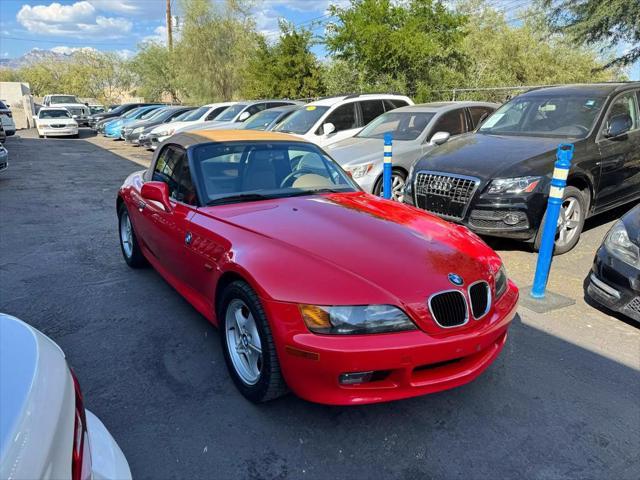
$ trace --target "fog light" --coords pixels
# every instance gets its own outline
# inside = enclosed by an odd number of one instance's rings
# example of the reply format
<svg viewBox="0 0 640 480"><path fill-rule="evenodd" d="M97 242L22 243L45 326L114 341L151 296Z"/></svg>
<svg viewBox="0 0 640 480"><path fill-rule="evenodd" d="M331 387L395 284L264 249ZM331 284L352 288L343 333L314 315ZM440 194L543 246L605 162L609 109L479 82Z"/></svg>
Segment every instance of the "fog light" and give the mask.
<svg viewBox="0 0 640 480"><path fill-rule="evenodd" d="M345 373L340 375L339 380L340 384L345 385L350 385L366 383L370 381L372 376L374 372L369 370L368 372L363 372Z"/></svg>
<svg viewBox="0 0 640 480"><path fill-rule="evenodd" d="M378 381L386 379L389 375L391 371L387 370L382 370L380 371L372 371L360 372L344 373L340 375L339 380L340 385L353 385L366 383Z"/></svg>
<svg viewBox="0 0 640 480"><path fill-rule="evenodd" d="M510 213L506 215L505 215L503 219L504 223L511 226L516 225L521 221L521 218L519 214L515 213Z"/></svg>

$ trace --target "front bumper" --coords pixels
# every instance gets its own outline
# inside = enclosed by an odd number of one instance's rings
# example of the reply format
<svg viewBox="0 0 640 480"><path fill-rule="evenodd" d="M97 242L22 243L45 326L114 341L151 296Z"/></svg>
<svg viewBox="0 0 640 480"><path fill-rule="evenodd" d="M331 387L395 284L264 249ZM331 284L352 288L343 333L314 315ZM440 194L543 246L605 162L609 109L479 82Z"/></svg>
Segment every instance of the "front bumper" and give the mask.
<svg viewBox="0 0 640 480"><path fill-rule="evenodd" d="M88 126L89 124L89 118L86 116L73 116L72 118L77 122L79 126Z"/></svg>
<svg viewBox="0 0 640 480"><path fill-rule="evenodd" d="M90 411L86 409L87 431L91 450L92 470L92 480L130 480L132 477L128 463L122 451L113 437L100 420Z"/></svg>
<svg viewBox="0 0 640 480"><path fill-rule="evenodd" d="M621 261L609 253L605 247L601 246L597 252L594 261L587 288L587 293L593 300L609 309L620 313L636 321L640 321L640 270Z"/></svg>
<svg viewBox="0 0 640 480"><path fill-rule="evenodd" d="M132 133L134 132L125 132L124 137L125 142L130 143L134 145L139 145L140 143L140 139L141 135L140 132Z"/></svg>
<svg viewBox="0 0 640 480"><path fill-rule="evenodd" d="M508 238L524 241L529 241L533 240L540 226L547 205L547 196L537 192L521 196L499 196L476 193L464 210L462 218L451 218L437 211L425 210L453 222L463 224L478 235ZM415 195L412 188L405 191L404 202L422 209L421 199Z"/></svg>
<svg viewBox="0 0 640 480"><path fill-rule="evenodd" d="M67 127L65 128L43 128L39 130L39 133L47 137L62 136L72 136L78 134L78 127Z"/></svg>
<svg viewBox="0 0 640 480"><path fill-rule="evenodd" d="M518 288L510 281L509 288L494 305L490 313L480 321L481 325L471 331L457 332L448 331L437 337L429 335L422 330L374 335L315 335L302 326L296 305L263 300L268 317L279 319L271 324L282 371L289 388L301 398L322 404L347 405L384 402L432 393L464 385L477 377L497 358L505 343L509 325L517 312ZM344 385L339 382L340 375L357 372L376 372L376 380L356 385Z"/></svg>

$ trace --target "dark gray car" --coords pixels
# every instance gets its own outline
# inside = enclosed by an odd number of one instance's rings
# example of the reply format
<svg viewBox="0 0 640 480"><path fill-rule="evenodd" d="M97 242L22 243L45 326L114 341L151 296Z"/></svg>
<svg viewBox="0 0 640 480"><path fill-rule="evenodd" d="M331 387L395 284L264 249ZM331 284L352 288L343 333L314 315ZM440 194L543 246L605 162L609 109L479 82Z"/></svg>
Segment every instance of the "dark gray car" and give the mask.
<svg viewBox="0 0 640 480"><path fill-rule="evenodd" d="M326 147L327 152L341 165L364 190L379 196L382 190L383 150L385 133L390 132L393 138L392 159L393 166L392 183L392 200L403 201L405 182L412 164L427 152L444 143L451 137L473 130L500 105L492 103L467 101L465 102L449 102L427 103L403 107L384 113L373 120L355 136L335 143Z"/></svg>
<svg viewBox="0 0 640 480"><path fill-rule="evenodd" d="M150 118L134 122L126 126L124 130L124 140L138 146L140 135L147 132L161 124L170 122L186 112L193 110L195 107L179 106L169 106L160 109L157 113Z"/></svg>

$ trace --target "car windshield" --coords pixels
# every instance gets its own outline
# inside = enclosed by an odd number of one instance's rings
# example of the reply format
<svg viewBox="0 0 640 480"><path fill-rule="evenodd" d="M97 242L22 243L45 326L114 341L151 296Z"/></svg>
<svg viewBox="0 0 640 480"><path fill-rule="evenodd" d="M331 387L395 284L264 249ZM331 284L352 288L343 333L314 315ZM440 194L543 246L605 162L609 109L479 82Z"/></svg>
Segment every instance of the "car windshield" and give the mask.
<svg viewBox="0 0 640 480"><path fill-rule="evenodd" d="M294 112L284 120L277 125L273 130L288 133L306 134L330 107L324 106L306 105L308 106Z"/></svg>
<svg viewBox="0 0 640 480"><path fill-rule="evenodd" d="M40 110L39 115L39 117L43 119L64 118L69 118L71 117L68 111L64 110Z"/></svg>
<svg viewBox="0 0 640 480"><path fill-rule="evenodd" d="M584 138L588 135L607 98L589 95L543 95L542 93L517 97L501 107L483 123L478 132L483 134L533 136L566 137Z"/></svg>
<svg viewBox="0 0 640 480"><path fill-rule="evenodd" d="M53 104L61 104L76 103L80 103L75 96L61 95L55 95L50 97L50 103Z"/></svg>
<svg viewBox="0 0 640 480"><path fill-rule="evenodd" d="M210 107L206 106L202 106L194 110L186 112L186 113L181 116L180 120L183 121L191 121L196 120L203 116L205 113L209 111Z"/></svg>
<svg viewBox="0 0 640 480"><path fill-rule="evenodd" d="M196 146L193 151L195 174L208 204L211 205L313 194L321 192L351 192L360 190L336 163L315 145L299 142L260 142L207 143Z"/></svg>
<svg viewBox="0 0 640 480"><path fill-rule="evenodd" d="M143 109L142 107L137 107L135 108L130 110L121 115L120 119L121 118L131 118L140 113Z"/></svg>
<svg viewBox="0 0 640 480"><path fill-rule="evenodd" d="M248 105L244 104L235 104L226 109L222 114L215 118L216 121L232 121L236 116L239 113Z"/></svg>
<svg viewBox="0 0 640 480"><path fill-rule="evenodd" d="M275 120L283 113L280 111L269 110L265 110L258 113L252 118L246 121L242 127L243 129L260 130L264 130Z"/></svg>
<svg viewBox="0 0 640 480"><path fill-rule="evenodd" d="M166 115L170 114L172 110L168 107L159 107L161 108L153 109L149 112L145 113L142 117L139 118L143 119L146 119L151 120L159 118L165 115Z"/></svg>
<svg viewBox="0 0 640 480"><path fill-rule="evenodd" d="M179 115L173 118L172 121L188 121L192 115L194 115L199 109L200 111L202 107L200 108L187 110ZM201 115L207 110L205 110L199 115ZM197 118L199 117L194 117Z"/></svg>
<svg viewBox="0 0 640 480"><path fill-rule="evenodd" d="M159 108L155 107L157 108L152 108L148 110L144 110L142 111L136 116L134 118L146 120L151 118L160 113L161 114L164 110L164 108Z"/></svg>
<svg viewBox="0 0 640 480"><path fill-rule="evenodd" d="M363 138L373 138L382 139L387 132L391 133L393 140L415 140L425 129L435 114L430 112L418 112L407 111L403 112L388 112L376 118L363 129L357 136Z"/></svg>
<svg viewBox="0 0 640 480"><path fill-rule="evenodd" d="M0 101L0 109L8 109L8 108L4 102L2 101Z"/></svg>

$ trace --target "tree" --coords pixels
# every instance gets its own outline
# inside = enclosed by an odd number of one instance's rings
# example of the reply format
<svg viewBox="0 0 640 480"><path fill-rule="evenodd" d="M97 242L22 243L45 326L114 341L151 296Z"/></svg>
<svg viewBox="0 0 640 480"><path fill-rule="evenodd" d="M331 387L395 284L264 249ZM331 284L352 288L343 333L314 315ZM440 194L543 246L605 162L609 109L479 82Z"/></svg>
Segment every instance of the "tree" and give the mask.
<svg viewBox="0 0 640 480"><path fill-rule="evenodd" d="M459 72L465 70L461 46L464 35L465 16L450 10L440 0L408 0L402 3L389 0L351 0L350 5L344 8L336 6L330 7L330 12L338 18L336 24L330 26L325 42L328 50L337 59L347 61L377 84L389 81L394 84L403 84L407 93L420 97L429 88L454 84Z"/></svg>
<svg viewBox="0 0 640 480"><path fill-rule="evenodd" d="M516 25L510 25L503 13L496 10L489 4L481 0L470 0L459 4L457 8L473 20L466 25L467 34L462 44L465 56L468 60L465 75L459 85L469 88L537 85L605 81L620 78L621 74L618 69L603 69L606 62L598 57L597 52L590 48L575 46L565 35L552 33L546 26L543 15L535 7L522 16L524 20ZM515 93L502 91L492 92L472 91L456 97L470 99L503 100L506 94Z"/></svg>
<svg viewBox="0 0 640 480"><path fill-rule="evenodd" d="M160 44L150 42L142 45L138 53L132 60L129 65L132 71L137 77L137 86L136 93L143 97L149 101L159 101L164 99L166 95L170 96L172 102L178 102L180 98L177 76L175 73L175 62L172 54L166 46Z"/></svg>
<svg viewBox="0 0 640 480"><path fill-rule="evenodd" d="M607 63L603 67L630 65L640 58L640 0L542 0L542 4L548 8L547 20L554 31L568 34L574 40L586 45L604 45L605 49L616 48L621 41L629 44L630 48Z"/></svg>
<svg viewBox="0 0 640 480"><path fill-rule="evenodd" d="M312 36L311 32L304 29L296 30L293 25L282 21L280 25L281 35L275 45L269 46L263 38L259 39L256 53L249 66L245 93L248 97L267 98L309 98L317 96L323 93L322 80L322 71L316 56L311 52Z"/></svg>
<svg viewBox="0 0 640 480"><path fill-rule="evenodd" d="M230 100L239 97L245 84L247 67L256 50L258 37L253 19L249 14L247 3L240 0L227 0L223 3L217 2L213 4L208 0L183 0L183 9L184 13L180 39L175 47L177 74L185 99L195 103L202 103L218 100Z"/></svg>

